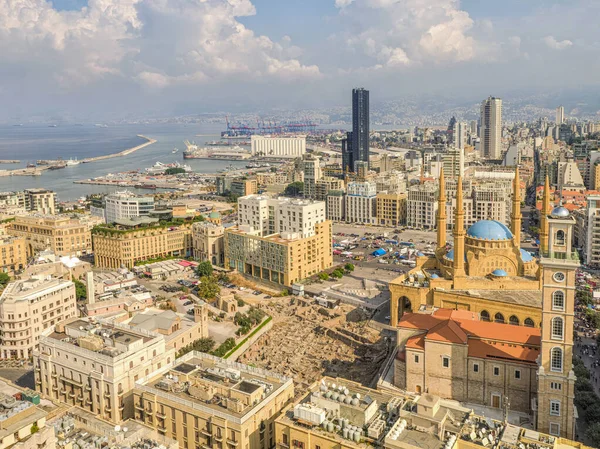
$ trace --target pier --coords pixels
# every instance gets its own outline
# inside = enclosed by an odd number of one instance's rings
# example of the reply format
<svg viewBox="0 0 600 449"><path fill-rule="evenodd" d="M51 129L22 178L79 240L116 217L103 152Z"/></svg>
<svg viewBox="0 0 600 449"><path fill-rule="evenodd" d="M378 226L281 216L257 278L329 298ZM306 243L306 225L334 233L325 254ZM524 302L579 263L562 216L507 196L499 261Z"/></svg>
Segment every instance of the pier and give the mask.
<svg viewBox="0 0 600 449"><path fill-rule="evenodd" d="M20 160L0 160L0 164L17 164L21 162Z"/></svg>
<svg viewBox="0 0 600 449"><path fill-rule="evenodd" d="M136 136L148 140L142 144L132 148L117 153L89 158L84 159L79 162L84 163L89 163L112 158L126 156L157 142L157 140L141 135Z"/></svg>

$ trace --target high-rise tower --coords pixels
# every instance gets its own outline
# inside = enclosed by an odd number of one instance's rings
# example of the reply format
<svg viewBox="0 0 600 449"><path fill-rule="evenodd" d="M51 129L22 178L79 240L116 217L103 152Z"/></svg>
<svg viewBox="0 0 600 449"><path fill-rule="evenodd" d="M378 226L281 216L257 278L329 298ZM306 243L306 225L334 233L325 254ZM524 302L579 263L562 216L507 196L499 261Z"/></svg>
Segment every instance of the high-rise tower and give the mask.
<svg viewBox="0 0 600 449"><path fill-rule="evenodd" d="M520 180L518 166L515 171L515 176L513 184L513 197L512 202L511 225L511 230L513 234L513 239L516 247L520 247L521 231L521 208L520 185Z"/></svg>
<svg viewBox="0 0 600 449"><path fill-rule="evenodd" d="M369 91L363 88L355 88L352 92L352 132L351 139L352 143L351 148L353 155L353 162L362 161L369 163L369 111ZM351 171L354 171L354 167L351 167Z"/></svg>
<svg viewBox="0 0 600 449"><path fill-rule="evenodd" d="M559 126L564 123L564 108L561 104L556 110L556 115L555 122L557 126Z"/></svg>
<svg viewBox="0 0 600 449"><path fill-rule="evenodd" d="M576 283L576 271L580 264L577 253L572 250L571 243L573 228L575 221L566 208L558 205L547 217L549 238L547 250L541 253L542 291L542 333L538 372L537 415L537 429L544 433L573 439L575 430L574 415L574 389L576 378L572 369L574 312Z"/></svg>
<svg viewBox="0 0 600 449"><path fill-rule="evenodd" d="M502 151L501 141L502 133L502 100L494 97L490 97L481 103L480 117L480 123L481 153L484 158L493 159L500 159Z"/></svg>

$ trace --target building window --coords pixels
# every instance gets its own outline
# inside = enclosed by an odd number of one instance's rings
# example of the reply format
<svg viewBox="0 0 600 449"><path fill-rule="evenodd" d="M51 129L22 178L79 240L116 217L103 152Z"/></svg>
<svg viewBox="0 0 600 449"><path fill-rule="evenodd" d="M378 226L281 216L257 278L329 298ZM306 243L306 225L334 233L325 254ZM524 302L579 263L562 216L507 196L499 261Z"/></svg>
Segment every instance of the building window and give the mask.
<svg viewBox="0 0 600 449"><path fill-rule="evenodd" d="M552 323L551 327L552 331L552 339L558 339L562 340L563 339L564 331L564 323L562 318L560 317L556 317L552 319Z"/></svg>
<svg viewBox="0 0 600 449"><path fill-rule="evenodd" d="M288 445L288 438L287 434L283 434L282 437L282 441L284 445Z"/></svg>
<svg viewBox="0 0 600 449"><path fill-rule="evenodd" d="M551 382L550 387L551 389L556 390L562 390L562 384L558 382Z"/></svg>
<svg viewBox="0 0 600 449"><path fill-rule="evenodd" d="M444 368L448 368L449 367L449 363L450 359L448 356L443 356L442 359L442 364Z"/></svg>
<svg viewBox="0 0 600 449"><path fill-rule="evenodd" d="M514 375L515 375L515 379L521 379L521 371L519 370L515 370Z"/></svg>
<svg viewBox="0 0 600 449"><path fill-rule="evenodd" d="M526 318L524 322L524 326L527 327L533 327L535 326L534 321L530 318Z"/></svg>
<svg viewBox="0 0 600 449"><path fill-rule="evenodd" d="M494 366L493 369L493 375L495 376L499 376L500 374L500 368L496 366Z"/></svg>
<svg viewBox="0 0 600 449"><path fill-rule="evenodd" d="M556 423L550 423L549 428L549 433L552 435L556 436L560 436L560 424Z"/></svg>
<svg viewBox="0 0 600 449"><path fill-rule="evenodd" d="M415 363L419 363L419 357L418 355L414 355L414 361Z"/></svg>
<svg viewBox="0 0 600 449"><path fill-rule="evenodd" d="M560 401L556 400L551 400L550 403L550 415L555 416L560 416Z"/></svg>
<svg viewBox="0 0 600 449"><path fill-rule="evenodd" d="M479 365L478 363L474 363L473 366L473 372L478 373L479 371Z"/></svg>
<svg viewBox="0 0 600 449"><path fill-rule="evenodd" d="M481 321L485 321L489 322L490 320L490 316L488 311L484 310L480 312L480 317Z"/></svg>
<svg viewBox="0 0 600 449"><path fill-rule="evenodd" d="M552 309L555 310L564 310L564 303L565 297L563 292L561 291L554 291L552 297Z"/></svg>
<svg viewBox="0 0 600 449"><path fill-rule="evenodd" d="M493 320L497 323L505 323L505 319L503 315L499 312L495 314L495 319Z"/></svg>
<svg viewBox="0 0 600 449"><path fill-rule="evenodd" d="M514 315L512 315L509 319L509 324L513 325L517 325L517 327L520 323L518 317Z"/></svg>
<svg viewBox="0 0 600 449"><path fill-rule="evenodd" d="M554 242L558 245L564 245L565 243L565 235L564 231L560 230L556 232L556 242Z"/></svg>
<svg viewBox="0 0 600 449"><path fill-rule="evenodd" d="M563 360L563 356L562 349L557 347L551 349L551 371L556 372L562 372Z"/></svg>

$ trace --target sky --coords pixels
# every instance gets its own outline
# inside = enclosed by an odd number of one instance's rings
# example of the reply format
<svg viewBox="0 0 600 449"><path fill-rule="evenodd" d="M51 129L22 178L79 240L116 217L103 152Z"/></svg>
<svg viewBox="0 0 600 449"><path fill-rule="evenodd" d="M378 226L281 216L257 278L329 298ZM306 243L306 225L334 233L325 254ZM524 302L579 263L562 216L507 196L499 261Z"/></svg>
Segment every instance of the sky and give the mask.
<svg viewBox="0 0 600 449"><path fill-rule="evenodd" d="M600 30L596 23L600 13L600 0L129 0L0 0L0 103L0 119L11 120L34 116L53 117L134 117L140 115L169 115L234 110L317 108L347 104L351 87L368 87L374 100L395 99L405 96L442 95L469 101L479 96L502 95L512 92L540 92L595 88L600 84Z"/></svg>

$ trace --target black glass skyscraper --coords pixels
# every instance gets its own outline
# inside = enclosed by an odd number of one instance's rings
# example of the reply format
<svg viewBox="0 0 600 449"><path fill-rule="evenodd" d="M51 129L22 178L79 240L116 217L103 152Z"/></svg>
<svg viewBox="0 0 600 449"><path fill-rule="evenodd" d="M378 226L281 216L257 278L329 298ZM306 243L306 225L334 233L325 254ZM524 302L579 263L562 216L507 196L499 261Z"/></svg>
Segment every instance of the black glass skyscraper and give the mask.
<svg viewBox="0 0 600 449"><path fill-rule="evenodd" d="M362 161L369 163L369 91L363 88L355 88L352 92L352 132L347 132L347 138L342 144L343 172L355 172L355 162Z"/></svg>

